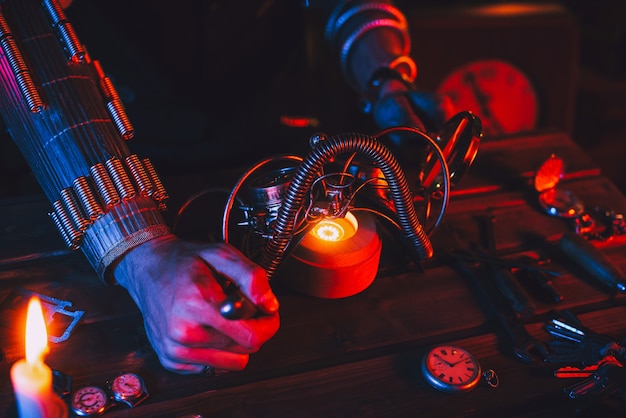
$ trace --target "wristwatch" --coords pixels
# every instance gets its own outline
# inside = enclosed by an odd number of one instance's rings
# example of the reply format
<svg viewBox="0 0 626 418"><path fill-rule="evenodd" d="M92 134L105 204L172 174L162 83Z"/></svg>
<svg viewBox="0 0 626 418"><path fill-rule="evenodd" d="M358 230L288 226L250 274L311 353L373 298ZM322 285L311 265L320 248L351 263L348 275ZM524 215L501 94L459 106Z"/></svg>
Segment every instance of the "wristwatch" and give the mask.
<svg viewBox="0 0 626 418"><path fill-rule="evenodd" d="M109 397L105 391L99 387L95 386L85 386L77 390L73 395L71 399L71 409L76 415L85 417L101 415L113 405L110 401Z"/></svg>
<svg viewBox="0 0 626 418"><path fill-rule="evenodd" d="M138 374L128 372L117 375L113 380L109 382L109 387L115 401L124 403L132 408L136 406L147 398L149 394L142 378Z"/></svg>

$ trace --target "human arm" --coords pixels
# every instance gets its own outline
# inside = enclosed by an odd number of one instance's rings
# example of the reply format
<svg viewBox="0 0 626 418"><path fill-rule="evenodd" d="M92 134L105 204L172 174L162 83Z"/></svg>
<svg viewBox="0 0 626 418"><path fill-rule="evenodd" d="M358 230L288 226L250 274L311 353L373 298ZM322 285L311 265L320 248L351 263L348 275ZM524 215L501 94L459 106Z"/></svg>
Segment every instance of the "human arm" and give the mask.
<svg viewBox="0 0 626 418"><path fill-rule="evenodd" d="M51 215L69 247L82 250L100 278L109 283L118 283L127 289L144 315L148 336L164 366L178 372L200 372L206 366L240 369L245 366L248 354L257 349L278 330L278 305L260 268L255 268L240 254L227 246L190 243L179 240L173 235L161 216L167 199L167 193L150 162L131 153L126 143L135 134L111 81L76 37L59 4L49 0L12 0L3 2L0 17L0 35L3 54L0 58L0 112L11 135L23 154L52 205ZM219 318L219 301L226 298L217 280L216 272L221 272L235 282L250 299L258 304L261 315L253 320L226 322ZM227 259L229 270L220 263Z"/></svg>

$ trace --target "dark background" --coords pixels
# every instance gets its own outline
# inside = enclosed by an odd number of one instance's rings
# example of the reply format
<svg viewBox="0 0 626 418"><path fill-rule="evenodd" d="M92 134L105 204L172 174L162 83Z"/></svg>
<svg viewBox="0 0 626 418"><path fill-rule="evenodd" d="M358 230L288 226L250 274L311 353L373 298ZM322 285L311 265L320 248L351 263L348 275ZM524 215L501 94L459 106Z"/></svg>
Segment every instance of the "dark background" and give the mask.
<svg viewBox="0 0 626 418"><path fill-rule="evenodd" d="M132 151L151 158L162 176L244 165L276 153L306 153L308 136L317 131L333 134L346 131L372 132L375 128L368 117L358 111L357 96L345 86L321 38L320 22L314 12L304 13L297 1L213 1L181 0L174 5L162 1L76 0L67 13L81 40L113 79L123 99L138 134L129 144ZM621 189L626 192L625 144L626 132L626 55L626 3L616 0L570 1L558 3L566 13L556 19L553 34L538 33L530 18L524 41L527 48L515 47L515 59L543 70L532 76L543 81L554 95L563 96L563 103L555 105L567 115L567 123L546 124L546 129L564 129ZM454 30L468 20L453 17L441 19L428 39L419 39L420 27L428 27L428 16L435 8L438 16L455 15L467 2L397 1L398 5L410 16L414 16L413 45L422 77L417 79L418 87L429 90L428 75L443 71L441 57L455 56L476 46L464 44ZM0 198L39 193L38 186L9 136L0 137ZM510 51L502 39L520 42L520 36L492 21L481 29L500 41L501 51ZM280 124L280 116L313 116L319 125L304 128L290 128ZM546 59L554 50L573 51L574 62ZM571 82L571 99L553 74L554 68ZM478 5L504 2L474 2Z"/></svg>

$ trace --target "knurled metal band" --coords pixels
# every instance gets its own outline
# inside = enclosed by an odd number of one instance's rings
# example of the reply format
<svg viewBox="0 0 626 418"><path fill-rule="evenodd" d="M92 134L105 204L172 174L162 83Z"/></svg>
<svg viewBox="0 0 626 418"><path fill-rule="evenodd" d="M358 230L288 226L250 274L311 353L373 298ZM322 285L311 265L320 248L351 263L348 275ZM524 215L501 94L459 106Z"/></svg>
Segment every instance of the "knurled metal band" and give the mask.
<svg viewBox="0 0 626 418"><path fill-rule="evenodd" d="M110 249L100 260L100 264L94 267L103 281L111 284L115 282L113 275L109 268L117 260L134 248L153 239L171 234L170 229L165 225L156 225L136 232L126 237Z"/></svg>
<svg viewBox="0 0 626 418"><path fill-rule="evenodd" d="M166 210L166 201L169 197L151 163L146 159L141 160L134 154L121 161L116 157L90 167L91 176L82 176L74 180L73 185L60 191L60 198L53 203L53 210L50 215L69 248L76 249L81 248L98 274L103 278L106 270L117 258L136 246L156 237L171 233L162 218L160 212Z"/></svg>
<svg viewBox="0 0 626 418"><path fill-rule="evenodd" d="M152 199L138 196L133 199L112 207L106 214L95 222L84 234L81 249L100 278L107 282L113 282L109 269L119 258L137 246L155 238L171 234L170 228L165 224L157 207Z"/></svg>
<svg viewBox="0 0 626 418"><path fill-rule="evenodd" d="M324 35L332 47L338 51L340 67L347 80L353 87L358 88L351 75L350 60L351 54L359 40L371 31L385 28L395 30L401 40L401 55L400 60L405 60L411 50L411 41L409 36L407 20L402 12L393 5L383 2L370 2L353 4L347 1L343 1L336 6L327 22ZM417 71L413 62L407 62L402 70L412 83ZM395 64L397 66L398 57L389 57L380 63L380 67L391 67Z"/></svg>

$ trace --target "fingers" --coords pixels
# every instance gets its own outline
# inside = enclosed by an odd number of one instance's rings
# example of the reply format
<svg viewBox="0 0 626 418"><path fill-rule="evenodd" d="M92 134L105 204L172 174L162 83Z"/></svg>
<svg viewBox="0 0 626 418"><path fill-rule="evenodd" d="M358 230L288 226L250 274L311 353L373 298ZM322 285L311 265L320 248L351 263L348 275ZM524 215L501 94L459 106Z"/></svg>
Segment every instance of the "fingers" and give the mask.
<svg viewBox="0 0 626 418"><path fill-rule="evenodd" d="M148 329L148 336L162 365L167 369L182 374L194 374L203 373L206 367L223 370L241 370L246 367L249 360L249 354L252 350L241 346L227 336L213 329L192 323L177 322L175 326L170 327L168 334L162 335L156 330Z"/></svg>
<svg viewBox="0 0 626 418"><path fill-rule="evenodd" d="M265 313L270 314L276 313L279 308L279 304L278 300L271 289L265 272L262 268L251 261L233 247L226 245L216 245L201 251L199 255L220 274L235 282L245 296Z"/></svg>
<svg viewBox="0 0 626 418"><path fill-rule="evenodd" d="M235 353L246 354L257 351L256 347L252 348L242 346L226 335L205 326L199 325L190 325L188 326L179 326L172 330L170 337L173 342L171 346L179 345L191 348L199 348L208 347L219 350L227 350Z"/></svg>
<svg viewBox="0 0 626 418"><path fill-rule="evenodd" d="M249 354L239 354L207 348L201 349L190 349L181 345L169 355L157 353L162 366L171 371L181 374L197 374L204 373L207 366L211 367L215 369L237 371L243 370L247 366L249 359Z"/></svg>
<svg viewBox="0 0 626 418"><path fill-rule="evenodd" d="M276 333L280 325L277 300L271 290L264 270L246 258L235 248L225 244L210 245L172 240L154 240L143 252L135 252L132 259L140 264L141 268L120 270L120 274L130 275L127 289L143 313L148 337L163 366L178 373L202 373L206 365L216 369L241 370L247 365L250 353L255 352ZM226 297L223 290L224 277L236 284L249 300L256 304L263 314L247 320L230 320L223 317L219 309ZM137 271L150 278L138 280L135 276Z"/></svg>

